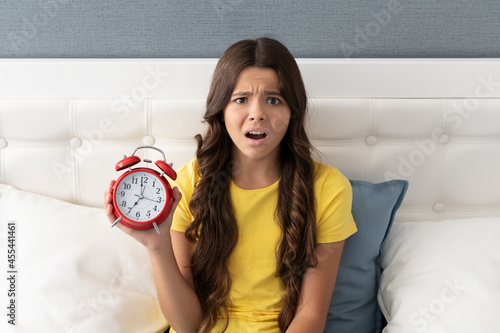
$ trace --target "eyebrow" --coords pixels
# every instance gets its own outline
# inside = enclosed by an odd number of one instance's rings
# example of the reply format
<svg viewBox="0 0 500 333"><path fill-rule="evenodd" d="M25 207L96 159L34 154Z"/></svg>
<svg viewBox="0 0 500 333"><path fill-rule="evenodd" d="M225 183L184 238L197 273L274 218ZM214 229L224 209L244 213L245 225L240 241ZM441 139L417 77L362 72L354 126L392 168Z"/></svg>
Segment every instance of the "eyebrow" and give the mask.
<svg viewBox="0 0 500 333"><path fill-rule="evenodd" d="M242 92L237 92L232 95L232 97L237 96L251 96L252 94L252 93L248 91L244 91ZM274 95L281 96L280 92L276 91L266 91L268 90L264 91L264 95Z"/></svg>

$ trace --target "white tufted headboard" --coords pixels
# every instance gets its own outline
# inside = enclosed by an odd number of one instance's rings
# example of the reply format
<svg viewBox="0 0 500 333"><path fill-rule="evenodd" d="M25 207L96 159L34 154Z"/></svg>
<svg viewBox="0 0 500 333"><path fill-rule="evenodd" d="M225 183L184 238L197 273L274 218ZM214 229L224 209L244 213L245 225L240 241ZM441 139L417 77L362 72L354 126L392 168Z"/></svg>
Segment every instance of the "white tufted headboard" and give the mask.
<svg viewBox="0 0 500 333"><path fill-rule="evenodd" d="M322 153L322 160L336 166L349 178L378 182L393 178L409 179L409 189L395 221L439 220L452 218L500 215L500 60L468 59L378 60L298 59L310 99L309 135L314 144ZM42 194L84 205L101 207L103 191L110 179L116 179L115 163L141 145L155 145L164 150L168 160L177 168L194 156L195 144L192 136L203 131L202 114L215 59L117 59L105 60L59 59L11 60L0 60L0 182L12 185L19 189Z"/></svg>

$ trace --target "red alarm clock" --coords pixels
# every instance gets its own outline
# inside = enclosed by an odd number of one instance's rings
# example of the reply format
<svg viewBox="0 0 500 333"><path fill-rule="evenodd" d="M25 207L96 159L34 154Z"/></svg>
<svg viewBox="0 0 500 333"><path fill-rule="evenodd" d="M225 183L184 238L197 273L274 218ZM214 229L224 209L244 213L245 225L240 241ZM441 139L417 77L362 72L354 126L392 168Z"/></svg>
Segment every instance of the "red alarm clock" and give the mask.
<svg viewBox="0 0 500 333"><path fill-rule="evenodd" d="M115 171L129 169L118 178L113 187L112 198L115 215L119 218L111 225L113 226L120 222L134 229L149 229L154 227L158 234L160 233L158 227L167 217L171 209L173 201L172 188L164 176L165 174L175 181L177 175L170 165L166 163L163 151L153 146L141 146L136 148L132 155L123 159L116 164ZM159 151L163 157L163 161L158 159L155 163L161 172L145 167L141 167L132 169L131 167L141 162L141 159L135 155L138 150L147 148ZM148 159L142 160L147 163L153 162Z"/></svg>

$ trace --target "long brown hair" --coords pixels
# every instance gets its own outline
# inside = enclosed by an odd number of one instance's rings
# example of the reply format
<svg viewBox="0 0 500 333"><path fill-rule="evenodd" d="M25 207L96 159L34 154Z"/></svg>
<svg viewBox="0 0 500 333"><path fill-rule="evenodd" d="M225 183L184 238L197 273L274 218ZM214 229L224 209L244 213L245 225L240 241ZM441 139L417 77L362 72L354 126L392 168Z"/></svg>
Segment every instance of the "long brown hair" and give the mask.
<svg viewBox="0 0 500 333"><path fill-rule="evenodd" d="M294 58L283 44L271 38L260 38L255 40L244 40L231 45L220 58L214 72L206 106L205 121L209 126L203 138L197 134L198 148L196 154L201 177L194 190L190 206L194 219L186 231L186 238L194 244L191 260L191 267L196 291L200 300L204 315L199 332L208 332L215 326L218 316L226 317L225 330L229 320L227 304L232 281L227 267L229 258L238 240L238 228L230 206L229 187L232 172L231 157L232 142L223 122L223 110L229 102L238 76L242 70L250 66L272 68L278 75L281 94L291 109L290 123L281 144L279 165L281 178L278 189L277 215L282 231L282 238L276 253L277 264L276 273L281 279L286 291L286 298L278 317L279 328L284 332L291 323L299 302L302 279L307 268L317 264L315 253L316 241L316 222L314 204L312 146L307 136L304 126L307 98L301 75Z"/></svg>

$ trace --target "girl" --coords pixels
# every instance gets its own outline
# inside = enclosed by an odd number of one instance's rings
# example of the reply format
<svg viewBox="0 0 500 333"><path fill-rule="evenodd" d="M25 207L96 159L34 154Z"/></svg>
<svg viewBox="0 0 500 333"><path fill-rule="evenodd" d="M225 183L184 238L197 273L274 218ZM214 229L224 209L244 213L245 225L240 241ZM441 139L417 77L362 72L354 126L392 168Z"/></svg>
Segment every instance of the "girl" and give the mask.
<svg viewBox="0 0 500 333"><path fill-rule="evenodd" d="M155 230L135 230L118 223L120 228L143 244L147 249L153 268L159 301L164 315L175 332L323 332L345 239L357 231L351 213L352 192L348 181L337 169L312 160L313 149L304 128L307 99L301 75L295 60L285 46L272 38L238 41L226 50L216 66L206 104L205 120L209 127L204 136L197 135L198 147L195 158L178 171L172 212L164 223L159 226L162 231L159 236ZM109 221L115 221L109 187L105 194L105 206Z"/></svg>

